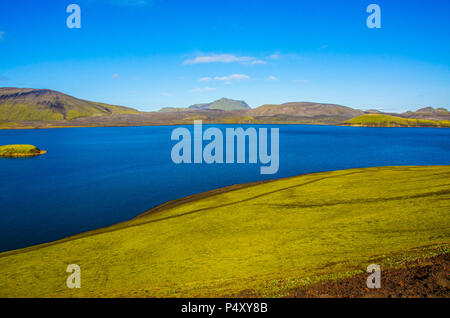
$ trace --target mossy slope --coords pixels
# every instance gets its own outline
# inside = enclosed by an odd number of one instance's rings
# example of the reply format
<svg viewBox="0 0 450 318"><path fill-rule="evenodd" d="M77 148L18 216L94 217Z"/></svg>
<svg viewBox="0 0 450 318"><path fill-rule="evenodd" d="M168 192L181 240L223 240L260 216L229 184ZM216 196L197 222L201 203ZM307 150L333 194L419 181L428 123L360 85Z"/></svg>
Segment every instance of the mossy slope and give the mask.
<svg viewBox="0 0 450 318"><path fill-rule="evenodd" d="M365 114L348 120L343 123L345 125L357 126L380 127L441 127L450 128L450 121L446 120L432 120L420 119L404 118L395 116L380 114Z"/></svg>
<svg viewBox="0 0 450 318"><path fill-rule="evenodd" d="M433 254L446 249L450 239L450 166L429 166L425 167L391 167L358 169L312 174L264 183L206 196L157 209L130 221L49 244L0 254L0 297L84 297L217 296L238 295L281 296L294 287L309 284L319 280L347 276L364 270L370 263L393 264ZM67 264L81 265L82 289L68 289L65 284Z"/></svg>

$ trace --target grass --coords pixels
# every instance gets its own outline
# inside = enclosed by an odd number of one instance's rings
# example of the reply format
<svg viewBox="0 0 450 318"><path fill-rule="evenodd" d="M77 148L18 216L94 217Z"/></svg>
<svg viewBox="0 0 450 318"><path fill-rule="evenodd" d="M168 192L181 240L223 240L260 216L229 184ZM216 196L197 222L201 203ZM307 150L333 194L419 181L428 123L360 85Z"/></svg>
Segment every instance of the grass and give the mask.
<svg viewBox="0 0 450 318"><path fill-rule="evenodd" d="M443 127L450 128L450 121L446 120L434 120L416 119L404 118L395 116L379 114L365 114L348 120L343 123L345 125L363 126L382 127Z"/></svg>
<svg viewBox="0 0 450 318"><path fill-rule="evenodd" d="M48 244L0 254L0 297L207 297L241 295L276 297L285 295L291 288L311 284L319 281L344 277L364 271L369 264L376 263L385 266L399 265L406 261L438 254L447 251L450 237L450 166L427 166L423 167L388 167L346 170L312 174L216 191L167 204L129 221ZM69 289L65 286L67 265L73 263L81 266L81 289Z"/></svg>
<svg viewBox="0 0 450 318"><path fill-rule="evenodd" d="M10 145L0 146L0 157L3 156L31 156L38 155L44 153L40 149L32 145L21 144L17 144L15 145Z"/></svg>

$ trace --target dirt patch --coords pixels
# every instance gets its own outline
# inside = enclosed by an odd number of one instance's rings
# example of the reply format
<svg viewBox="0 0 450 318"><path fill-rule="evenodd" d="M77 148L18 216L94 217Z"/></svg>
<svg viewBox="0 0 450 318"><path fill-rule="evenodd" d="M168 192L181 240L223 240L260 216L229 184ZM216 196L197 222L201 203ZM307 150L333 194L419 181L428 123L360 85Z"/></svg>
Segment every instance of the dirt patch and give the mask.
<svg viewBox="0 0 450 318"><path fill-rule="evenodd" d="M430 297L435 297L446 298L450 297L450 253L438 256L407 263L400 268L390 269L385 269L381 268L381 289L368 289L366 283L367 278L370 274L366 273L360 274L346 279L330 282L320 285L304 288L296 288L292 290L287 297L296 298L336 297L341 298L396 298L401 297L405 298Z"/></svg>

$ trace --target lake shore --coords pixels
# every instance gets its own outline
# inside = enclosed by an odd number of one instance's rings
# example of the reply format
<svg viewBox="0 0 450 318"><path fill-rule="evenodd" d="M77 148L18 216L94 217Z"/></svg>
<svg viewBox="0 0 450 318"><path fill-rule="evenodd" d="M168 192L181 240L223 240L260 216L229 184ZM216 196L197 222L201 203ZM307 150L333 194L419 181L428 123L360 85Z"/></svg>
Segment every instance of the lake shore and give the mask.
<svg viewBox="0 0 450 318"><path fill-rule="evenodd" d="M45 129L68 128L107 127L134 127L157 126L171 126L192 125L195 119L202 120L204 124L211 124L222 125L226 124L235 125L311 125L337 126L387 128L450 128L450 121L446 120L433 120L411 119L393 116L379 115L364 115L345 121L340 120L326 121L310 118L293 119L295 118L279 119L267 118L261 119L242 117L244 116L222 117L215 115L200 113L196 115L190 114L186 117L176 117L171 113L157 113L148 113L141 115L117 115L109 117L105 116L82 118L71 120L47 121L0 121L0 130L21 129Z"/></svg>
<svg viewBox="0 0 450 318"><path fill-rule="evenodd" d="M15 125L11 126L5 125L0 125L0 130L28 130L53 129L76 128L109 128L132 127L151 127L174 126L180 126L193 125L193 121L188 123L161 124L133 125L72 125L62 126L58 125L38 126L25 126ZM226 124L235 125L241 125L245 126L252 125L277 125L281 126L290 125L313 125L328 126L343 127L366 128L439 128L441 129L450 128L446 126L423 126L411 125L407 126L395 125L377 125L345 124L330 124L316 123L312 124L296 123L225 123L205 122L202 124L209 125L228 125Z"/></svg>

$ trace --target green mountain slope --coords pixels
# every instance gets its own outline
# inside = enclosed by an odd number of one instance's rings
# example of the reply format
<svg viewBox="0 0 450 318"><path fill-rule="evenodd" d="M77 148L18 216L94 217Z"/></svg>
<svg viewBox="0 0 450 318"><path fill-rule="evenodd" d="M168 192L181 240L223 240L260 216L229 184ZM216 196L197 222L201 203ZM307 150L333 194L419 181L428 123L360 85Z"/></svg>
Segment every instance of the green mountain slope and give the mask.
<svg viewBox="0 0 450 318"><path fill-rule="evenodd" d="M7 121L13 121L36 120L42 121L69 120L85 117L100 116L105 116L113 114L138 114L138 111L130 108L110 105L83 100L56 91L45 89L11 88L0 88L0 120Z"/></svg>
<svg viewBox="0 0 450 318"><path fill-rule="evenodd" d="M450 120L432 120L420 119L404 118L396 116L387 115L381 114L366 114L351 119L344 122L343 125L357 126L378 127L446 127L446 128L450 127Z"/></svg>
<svg viewBox="0 0 450 318"><path fill-rule="evenodd" d="M203 104L199 104L193 105L188 108L193 109L199 109L206 110L204 109L215 110L222 110L226 111L239 110L246 110L250 109L250 108L246 102L242 101L234 100L225 98L221 98L221 99L215 101L211 103Z"/></svg>
<svg viewBox="0 0 450 318"><path fill-rule="evenodd" d="M365 272L368 265L375 263L384 267L427 256L447 248L450 241L450 166L428 166L424 167L391 167L355 169L312 174L247 185L239 185L217 190L167 203L129 221L48 244L0 254L0 297L177 297L202 297L240 295L263 296L284 296L291 288ZM69 289L64 285L68 275L65 270L69 264L78 264L81 269L81 289Z"/></svg>

